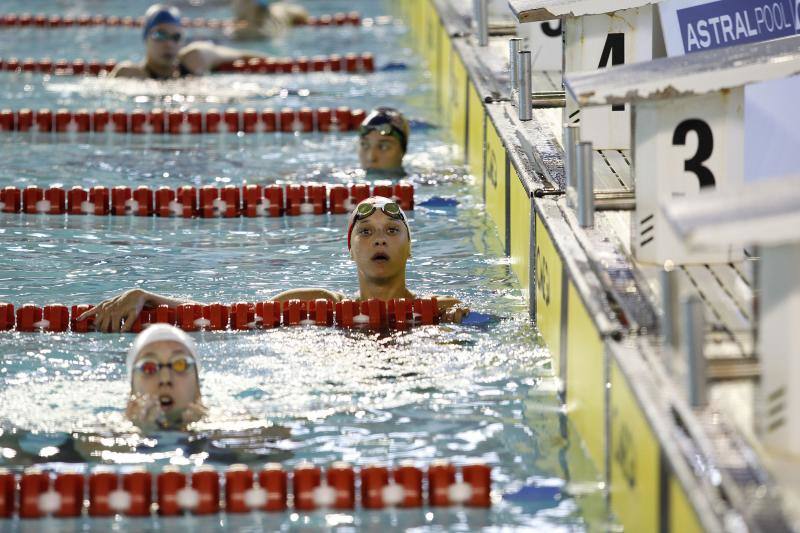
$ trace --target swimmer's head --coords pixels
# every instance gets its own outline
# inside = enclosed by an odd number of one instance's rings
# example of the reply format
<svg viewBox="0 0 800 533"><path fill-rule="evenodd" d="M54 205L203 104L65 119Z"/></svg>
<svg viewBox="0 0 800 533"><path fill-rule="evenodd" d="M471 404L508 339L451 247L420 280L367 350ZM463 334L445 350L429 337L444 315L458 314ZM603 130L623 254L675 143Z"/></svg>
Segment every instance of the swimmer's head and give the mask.
<svg viewBox="0 0 800 533"><path fill-rule="evenodd" d="M378 284L400 276L404 278L406 263L411 254L410 231L405 214L397 203L387 197L375 196L360 202L350 215L348 227L348 246L351 257L357 265L360 278L366 278Z"/></svg>
<svg viewBox="0 0 800 533"><path fill-rule="evenodd" d="M155 4L148 9L143 26L143 36L145 40L145 67L151 71L159 73L164 76L175 68L179 61L179 54L183 37L183 30L180 19L180 13L176 8L160 4Z"/></svg>
<svg viewBox="0 0 800 533"><path fill-rule="evenodd" d="M162 4L154 4L149 7L144 16L143 29L143 39L147 39L152 30L157 26L164 24L173 26L182 27L181 18L181 14L178 8Z"/></svg>
<svg viewBox="0 0 800 533"><path fill-rule="evenodd" d="M162 412L167 418L178 417L191 404L200 400L199 373L199 359L195 344L189 336L178 328L165 324L152 324L136 337L128 353L126 362L132 395L147 395L158 399Z"/></svg>
<svg viewBox="0 0 800 533"><path fill-rule="evenodd" d="M366 170L388 170L401 168L403 156L405 155L410 131L408 122L398 110L387 107L380 107L373 110L364 120L359 128L359 156L362 167Z"/></svg>

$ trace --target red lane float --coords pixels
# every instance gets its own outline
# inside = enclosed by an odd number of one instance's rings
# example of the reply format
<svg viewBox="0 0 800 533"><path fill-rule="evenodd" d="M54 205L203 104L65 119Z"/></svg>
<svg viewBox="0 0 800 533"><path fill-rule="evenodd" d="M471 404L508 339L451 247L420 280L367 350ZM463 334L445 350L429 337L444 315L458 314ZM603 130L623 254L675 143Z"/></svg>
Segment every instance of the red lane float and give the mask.
<svg viewBox="0 0 800 533"><path fill-rule="evenodd" d="M314 326L383 329L404 329L418 325L433 325L438 323L440 314L436 298L424 299L394 299L387 302L375 299L361 301L345 300L335 303L324 298L310 301L292 300L281 302L275 301L200 304L182 304L174 308L163 305L142 310L130 328L131 332L138 333L151 324L158 323L167 323L186 331L211 331L269 329L282 326ZM32 304L25 304L17 309L10 303L0 303L0 331L16 330L22 332L63 332L86 333L95 330L93 316L79 321L80 316L94 306L88 305L74 305L69 307L59 304L52 304L42 307Z"/></svg>
<svg viewBox="0 0 800 533"><path fill-rule="evenodd" d="M145 185L133 189L127 186L116 186L109 191L108 187L96 186L87 190L76 185L66 192L61 186L55 185L45 189L32 185L22 189L11 186L0 189L0 211L8 213L92 215L182 217L187 218L198 216L205 218L225 217L294 216L309 214L347 214L359 203L371 195L391 197L405 210L414 210L414 186L405 181L393 184L375 184L372 189L366 184L345 185L312 183L280 185L243 185L240 189L230 184L221 188L210 185L201 187L198 194L196 187L184 186L173 189L161 186L154 191Z"/></svg>
<svg viewBox="0 0 800 533"><path fill-rule="evenodd" d="M229 108L222 112L217 109L180 111L155 108L148 112L141 109L126 110L118 109L111 111L101 108L91 111L84 109L73 111L66 109L53 110L45 108L34 111L26 108L17 110L7 109L0 110L0 131L34 132L59 134L72 133L157 134L180 135L233 133L253 134L278 132L293 133L348 131L356 130L366 116L365 110L343 106L332 110L326 107L315 109L304 107L297 109L285 108L277 112L271 108L265 108L260 111L254 108Z"/></svg>
<svg viewBox="0 0 800 533"><path fill-rule="evenodd" d="M40 13L35 14L25 13L19 14L10 13L0 16L0 28L7 27L58 28L77 26L101 26L135 28L141 27L143 23L143 17L134 18L129 16L121 17L114 15L81 15L77 17L66 15L51 15ZM331 15L322 15L318 17L309 17L306 22L297 21L292 24L298 26L359 26L363 24L359 12L353 11L348 13L338 12ZM231 21L224 19L194 18L185 17L180 20L185 27L218 29L233 25ZM370 18L368 24L374 23Z"/></svg>
<svg viewBox="0 0 800 533"><path fill-rule="evenodd" d="M336 54L325 56L315 56L311 58L303 56L295 58L252 58L248 60L237 60L220 64L214 72L246 73L259 74L281 74L319 72L327 71L331 72L370 73L375 71L375 63L373 53L349 53L343 56Z"/></svg>
<svg viewBox="0 0 800 533"><path fill-rule="evenodd" d="M195 467L188 475L177 466L167 465L156 476L155 495L153 491L153 475L143 467L128 468L118 472L106 466L95 467L88 475L88 517L111 517L117 515L148 518L154 510L159 516L177 516L189 511L196 515L217 514L223 507L227 513L245 513L254 511L283 512L289 509L287 497L290 475L279 463L267 463L257 474L244 464L231 465L221 474L209 465ZM358 472L349 463L337 461L325 469L306 461L296 465L291 475L294 496L292 509L296 511L312 511L319 509L354 510L359 502L364 509L383 509L389 507L415 508L424 506L423 470L414 464L406 461L392 468L382 465L364 465ZM47 517L74 518L83 516L85 475L77 472L49 473L36 466L27 468L18 476L8 469L0 468L0 517L33 519ZM431 506L465 505L471 507L491 507L491 468L477 462L459 468L440 458L432 461L428 469L428 500ZM361 480L360 494L355 489L356 476ZM20 484L17 498L17 479Z"/></svg>
<svg viewBox="0 0 800 533"><path fill-rule="evenodd" d="M223 73L264 74L279 74L321 72L346 72L351 74L362 73L371 73L375 71L374 56L370 53L348 53L343 56L336 54L328 56L316 56L312 59L304 56L296 58L255 58L222 63L213 71ZM110 59L103 62L96 60L85 61L80 59L69 61L65 59L52 60L48 58L37 59L27 58L20 60L16 58L0 59L0 70L11 72L36 73L60 76L74 76L78 75L95 76L106 76L117 66L116 59Z"/></svg>

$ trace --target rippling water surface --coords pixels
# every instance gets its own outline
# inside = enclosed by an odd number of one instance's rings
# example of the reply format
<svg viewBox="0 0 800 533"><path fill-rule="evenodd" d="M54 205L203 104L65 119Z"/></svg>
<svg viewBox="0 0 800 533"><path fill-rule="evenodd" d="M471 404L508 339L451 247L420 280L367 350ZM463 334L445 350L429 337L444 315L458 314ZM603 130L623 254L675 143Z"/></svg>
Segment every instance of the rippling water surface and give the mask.
<svg viewBox="0 0 800 533"><path fill-rule="evenodd" d="M457 207L415 209L410 215L414 241L407 282L415 293L456 295L472 308L499 318L488 327L434 326L387 334L314 327L287 328L258 332L193 334L202 352L201 387L211 415L191 433L138 434L121 416L128 391L123 360L133 337L97 334L28 335L0 334L0 464L14 468L39 462L55 469L85 468L84 463L176 465L282 462L289 467L304 459L323 465L340 458L358 465L413 459L421 466L438 456L460 463L476 457L492 465L495 506L489 511L455 509L387 512L319 513L210 519L91 521L68 523L76 529L240 529L403 528L471 530L509 526L568 531L603 528L602 493L583 450L563 416L547 352L541 347L508 260L450 141L438 128L429 78L407 46L405 25L395 22L374 28L298 29L275 42L254 47L281 55L373 51L379 64L406 63L409 69L363 76L213 76L197 82L153 83L0 74L0 86L10 107L119 107L251 105L261 107L344 105L367 108L388 103L435 127L415 128L406 161L419 203L436 196L458 199ZM355 269L345 249L345 216L210 220L0 215L0 301L45 303L93 303L133 286L208 302L255 301L291 287L316 286L356 293ZM2 135L0 185L184 185L360 180L352 134L182 137ZM0 42L1 57L133 57L142 52L138 30L76 28L69 30L23 30ZM8 12L32 11L139 15L147 2L14 3ZM387 13L389 2L309 2L305 3L314 14L357 9L370 18ZM225 17L223 3L202 3L183 9L190 16ZM45 526L62 531L67 522L13 522L14 530Z"/></svg>

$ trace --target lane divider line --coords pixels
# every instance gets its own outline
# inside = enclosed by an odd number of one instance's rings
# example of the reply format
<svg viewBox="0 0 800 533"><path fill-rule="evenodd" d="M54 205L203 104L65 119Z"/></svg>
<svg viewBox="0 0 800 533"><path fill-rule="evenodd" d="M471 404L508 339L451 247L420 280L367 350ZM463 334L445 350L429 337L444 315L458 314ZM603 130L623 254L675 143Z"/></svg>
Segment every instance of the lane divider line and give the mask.
<svg viewBox="0 0 800 533"><path fill-rule="evenodd" d="M375 71L375 63L373 53L347 53L343 55L338 54L309 56L301 56L296 58L282 57L254 58L223 63L216 68L213 73L280 74L327 72L360 73L371 73ZM0 58L0 70L17 73L35 73L70 76L78 75L95 76L104 76L111 72L117 64L115 58L103 61L95 59L88 60L80 59L73 60L44 58L37 59L31 58L20 59L12 57L4 59Z"/></svg>
<svg viewBox="0 0 800 533"><path fill-rule="evenodd" d="M194 218L270 217L333 214L348 214L358 203L371 196L384 196L397 202L403 210L414 210L414 186L407 182L380 182L371 186L362 182L350 185L314 183L276 185L244 184L240 187L229 185L219 187L212 185L197 187L187 185L174 188L162 186L154 190L147 186L139 186L135 189L128 186L95 186L88 189L78 186L66 190L60 185L53 185L46 189L33 184L23 189L11 186L0 189L0 212L55 215L146 216Z"/></svg>
<svg viewBox="0 0 800 533"><path fill-rule="evenodd" d="M228 108L223 111L214 108L203 111L196 109L185 110L153 108L147 111L140 109L129 110L121 109L110 111L104 108L71 110L64 108L54 110L47 108L35 110L28 108L16 110L5 108L0 110L0 132L150 134L165 135L241 133L245 134L276 133L343 132L356 130L367 115L365 110L341 106L334 109L326 107L313 109L309 107L276 109L264 108L260 111L254 108Z"/></svg>
<svg viewBox="0 0 800 533"><path fill-rule="evenodd" d="M203 331L239 331L269 329L280 327L309 326L403 330L416 326L438 324L440 315L437 298L428 298L380 300L374 299L359 301L347 299L335 303L326 299L304 301L295 299L282 302L274 301L198 304L183 304L173 307L163 305L142 310L130 328L130 333L139 333L151 324L160 323L169 324L188 332ZM79 316L95 307L88 304L71 305L53 304L43 306L25 304L15 309L14 304L0 302L0 331L14 331L30 333L61 333L69 331L76 333L96 332L94 315L79 321Z"/></svg>

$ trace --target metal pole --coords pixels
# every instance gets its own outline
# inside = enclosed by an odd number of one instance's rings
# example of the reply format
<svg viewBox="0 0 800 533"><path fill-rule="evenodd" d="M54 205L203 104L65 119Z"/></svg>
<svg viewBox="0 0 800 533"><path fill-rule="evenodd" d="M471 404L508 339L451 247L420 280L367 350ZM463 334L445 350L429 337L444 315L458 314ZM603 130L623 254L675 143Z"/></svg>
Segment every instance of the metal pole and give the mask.
<svg viewBox="0 0 800 533"><path fill-rule="evenodd" d="M524 50L519 52L519 82L518 105L519 119L522 121L527 121L532 119L532 107L531 96L532 76L531 51Z"/></svg>
<svg viewBox="0 0 800 533"><path fill-rule="evenodd" d="M593 151L591 142L578 142L576 149L577 192L578 206L578 219L580 226L586 228L593 227L594 223L594 190L593 167L592 163L593 159Z"/></svg>
<svg viewBox="0 0 800 533"><path fill-rule="evenodd" d="M707 364L704 352L705 319L703 303L697 295L691 295L684 304L684 347L687 358L687 379L689 403L694 408L707 406Z"/></svg>
<svg viewBox="0 0 800 533"><path fill-rule="evenodd" d="M575 208L577 204L576 196L577 188L576 151L576 144L578 141L578 135L579 131L577 125L573 125L568 123L564 123L562 140L563 142L565 171L567 186L567 199L568 205Z"/></svg>
<svg viewBox="0 0 800 533"><path fill-rule="evenodd" d="M488 0L474 0L474 13L478 38L478 45L484 47L488 45L489 39L488 10Z"/></svg>
<svg viewBox="0 0 800 533"><path fill-rule="evenodd" d="M518 91L519 91L519 58L518 54L521 48L523 39L517 37L509 39L509 67L510 89L510 99L512 104L516 103Z"/></svg>
<svg viewBox="0 0 800 533"><path fill-rule="evenodd" d="M674 350L678 350L679 335L678 331L679 293L678 274L673 263L667 260L661 273L661 300L663 313L661 334L666 345Z"/></svg>

